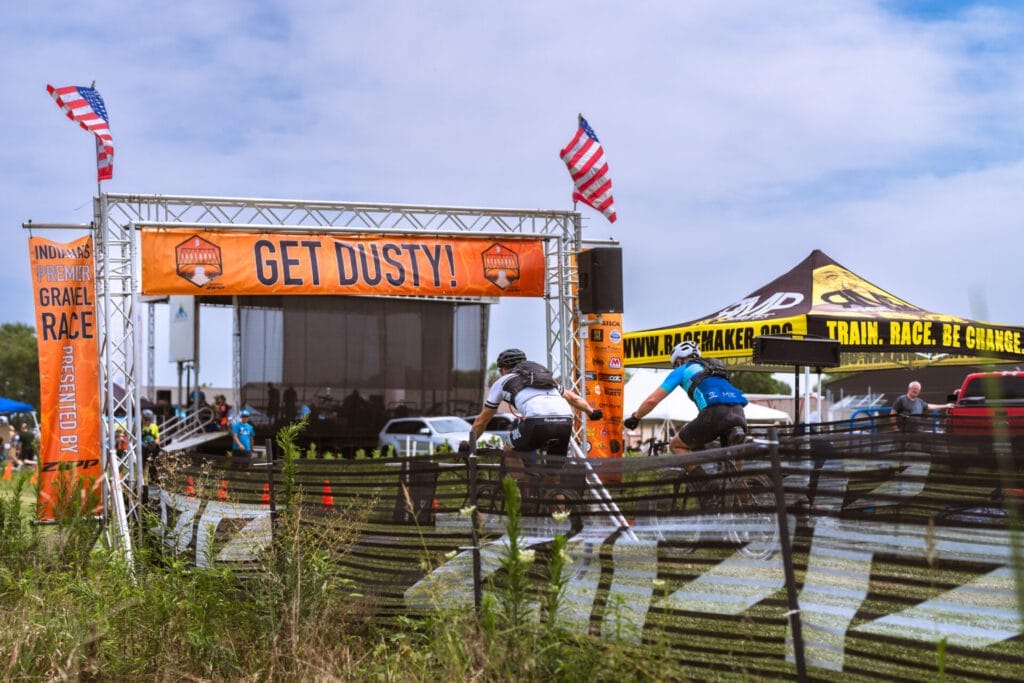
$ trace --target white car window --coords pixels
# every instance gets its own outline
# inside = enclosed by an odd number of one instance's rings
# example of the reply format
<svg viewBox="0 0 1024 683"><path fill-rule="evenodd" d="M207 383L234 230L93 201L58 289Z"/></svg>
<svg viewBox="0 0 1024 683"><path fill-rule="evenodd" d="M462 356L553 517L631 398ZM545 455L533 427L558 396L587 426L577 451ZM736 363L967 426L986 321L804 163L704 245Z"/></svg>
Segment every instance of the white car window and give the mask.
<svg viewBox="0 0 1024 683"><path fill-rule="evenodd" d="M404 420L394 423L387 428L387 433L392 434L399 434L403 435L410 434L418 434L421 428L426 426L424 422L420 420Z"/></svg>
<svg viewBox="0 0 1024 683"><path fill-rule="evenodd" d="M434 431L441 434L461 432L468 432L469 426L462 418L440 418L430 421Z"/></svg>

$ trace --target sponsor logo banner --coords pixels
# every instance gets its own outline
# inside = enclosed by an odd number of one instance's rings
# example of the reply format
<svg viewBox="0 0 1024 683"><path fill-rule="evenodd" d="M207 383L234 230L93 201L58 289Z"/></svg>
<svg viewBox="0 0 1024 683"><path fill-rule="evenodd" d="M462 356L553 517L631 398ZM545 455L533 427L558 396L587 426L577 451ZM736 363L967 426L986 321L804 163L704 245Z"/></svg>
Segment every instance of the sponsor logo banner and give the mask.
<svg viewBox="0 0 1024 683"><path fill-rule="evenodd" d="M835 319L814 320L817 335L840 341L844 351L866 351L877 350L892 353L908 352L984 356L1007 358L1024 358L1022 343L1023 329L947 318L925 319L847 320Z"/></svg>
<svg viewBox="0 0 1024 683"><path fill-rule="evenodd" d="M766 321L728 324L698 325L681 328L669 328L624 334L624 359L627 366L663 363L668 365L672 348L682 341L692 341L697 343L703 354L713 357L725 358L752 357L753 339L760 335L789 334L803 335L807 333L807 324L805 315Z"/></svg>
<svg viewBox="0 0 1024 683"><path fill-rule="evenodd" d="M602 316L601 324L594 322L586 327L587 333L585 344L586 368L586 398L591 405L602 410L603 416L600 421L588 422L587 436L589 448L588 457L602 458L621 457L624 449L622 436L623 384L623 353L621 329L621 314L606 314ZM590 316L590 321L596 321L596 316Z"/></svg>
<svg viewBox="0 0 1024 683"><path fill-rule="evenodd" d="M911 354L926 354L919 364L940 361L952 361L953 357L964 356L1013 360L1024 360L1024 329L938 316L897 319L889 316L880 319L813 317L808 321L804 316L755 323L672 328L625 334L624 353L626 366L667 364L673 346L683 340L696 341L704 354L720 358L751 359L754 337L766 334L806 334L838 341L842 346L844 368L849 365L881 367L914 365ZM856 358L866 352L874 357Z"/></svg>
<svg viewBox="0 0 1024 683"><path fill-rule="evenodd" d="M53 521L58 492L67 488L69 481L84 493L100 484L101 454L98 332L96 323L93 245L91 235L66 244L33 237L29 239L30 261L34 291L39 358L41 434L39 457L39 492L37 516L41 520Z"/></svg>
<svg viewBox="0 0 1024 683"><path fill-rule="evenodd" d="M224 231L202 231L143 227L141 234L142 292L147 295L187 294L192 295L286 295L290 294L521 297L543 296L546 268L542 239L462 237L431 238L418 235L371 236L302 235Z"/></svg>

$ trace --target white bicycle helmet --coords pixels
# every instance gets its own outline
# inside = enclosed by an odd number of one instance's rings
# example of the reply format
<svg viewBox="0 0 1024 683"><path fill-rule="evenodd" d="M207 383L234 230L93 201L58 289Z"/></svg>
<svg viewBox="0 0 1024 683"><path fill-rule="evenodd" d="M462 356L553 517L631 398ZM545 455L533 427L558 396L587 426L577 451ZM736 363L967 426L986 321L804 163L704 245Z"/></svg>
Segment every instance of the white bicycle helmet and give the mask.
<svg viewBox="0 0 1024 683"><path fill-rule="evenodd" d="M687 340L676 345L673 349L671 355L671 363L674 367L678 360L685 359L691 356L701 356L698 346L693 342Z"/></svg>

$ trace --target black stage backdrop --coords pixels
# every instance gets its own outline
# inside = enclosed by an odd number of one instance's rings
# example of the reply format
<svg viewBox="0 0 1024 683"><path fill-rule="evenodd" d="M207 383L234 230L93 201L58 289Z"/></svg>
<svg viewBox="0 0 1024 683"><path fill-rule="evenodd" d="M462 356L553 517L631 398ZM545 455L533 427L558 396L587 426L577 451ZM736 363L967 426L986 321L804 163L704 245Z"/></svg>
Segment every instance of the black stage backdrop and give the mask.
<svg viewBox="0 0 1024 683"><path fill-rule="evenodd" d="M486 339L489 310L488 304L368 297L293 296L289 297L240 297L238 302L241 334L241 405L249 405L264 415L255 416L257 425L287 422L308 410L315 431L376 433L387 418L405 414L471 414L480 408L486 371ZM223 360L232 357L226 348Z"/></svg>

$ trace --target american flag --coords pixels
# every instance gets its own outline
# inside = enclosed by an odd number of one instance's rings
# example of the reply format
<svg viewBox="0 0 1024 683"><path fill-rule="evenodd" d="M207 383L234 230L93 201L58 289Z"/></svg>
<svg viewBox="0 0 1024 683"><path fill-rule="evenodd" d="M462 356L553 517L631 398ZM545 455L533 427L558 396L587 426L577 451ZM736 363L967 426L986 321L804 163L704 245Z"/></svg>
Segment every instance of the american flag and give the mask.
<svg viewBox="0 0 1024 683"><path fill-rule="evenodd" d="M611 189L612 185L608 167L601 144L593 130L581 114L578 120L578 129L574 137L560 153L561 158L566 164L574 183L573 202L580 201L603 213L610 222L615 222L617 217L614 209Z"/></svg>
<svg viewBox="0 0 1024 683"><path fill-rule="evenodd" d="M94 87L71 86L57 87L47 84L47 90L70 119L79 123L82 128L93 133L96 139L98 181L112 179L114 148L110 131L108 115L102 98Z"/></svg>

